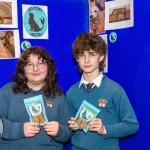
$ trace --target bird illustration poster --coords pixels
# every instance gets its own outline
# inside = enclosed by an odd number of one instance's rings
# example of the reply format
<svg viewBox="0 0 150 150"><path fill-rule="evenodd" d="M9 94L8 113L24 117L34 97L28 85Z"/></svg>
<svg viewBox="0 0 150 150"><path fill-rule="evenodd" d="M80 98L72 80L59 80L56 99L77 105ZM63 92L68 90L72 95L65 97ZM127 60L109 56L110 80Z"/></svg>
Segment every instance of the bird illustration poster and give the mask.
<svg viewBox="0 0 150 150"><path fill-rule="evenodd" d="M8 59L19 58L20 56L20 44L17 43L20 43L19 34L19 30L0 30L0 59Z"/></svg>
<svg viewBox="0 0 150 150"><path fill-rule="evenodd" d="M114 1L106 2L105 7L106 5L105 12L105 30L119 29L124 28L133 27L134 23L133 10L133 0L120 0L118 1Z"/></svg>
<svg viewBox="0 0 150 150"><path fill-rule="evenodd" d="M47 115L46 117L45 109L43 101L43 99L42 95L37 95L39 96L36 96L24 99L24 103L27 111L30 118L30 122L35 122L40 123L40 126L43 126L47 121L48 123Z"/></svg>
<svg viewBox="0 0 150 150"><path fill-rule="evenodd" d="M23 4L22 6L23 24L23 38L26 39L48 39L48 8L47 6L31 5L27 5Z"/></svg>
<svg viewBox="0 0 150 150"><path fill-rule="evenodd" d="M89 123L91 119L96 117L100 112L100 109L99 109L85 100L84 100L79 109L75 117L76 119L75 123L76 123L75 125L80 129L82 129L85 133L87 132L89 127Z"/></svg>
<svg viewBox="0 0 150 150"><path fill-rule="evenodd" d="M89 21L90 33L97 34L99 34L105 32L104 26L106 25L104 25L105 21L105 0L89 0Z"/></svg>
<svg viewBox="0 0 150 150"><path fill-rule="evenodd" d="M18 17L17 12L18 12L17 7L17 0L0 0L0 28L18 28L18 19L17 15Z"/></svg>

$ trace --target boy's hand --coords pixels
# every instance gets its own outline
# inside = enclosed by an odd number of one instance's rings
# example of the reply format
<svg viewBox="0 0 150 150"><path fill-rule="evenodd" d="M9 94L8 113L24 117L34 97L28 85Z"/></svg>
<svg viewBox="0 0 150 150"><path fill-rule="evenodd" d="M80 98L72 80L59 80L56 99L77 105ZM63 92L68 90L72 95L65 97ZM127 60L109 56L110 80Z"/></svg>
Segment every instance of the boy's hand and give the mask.
<svg viewBox="0 0 150 150"><path fill-rule="evenodd" d="M77 131L78 129L78 127L75 122L76 119L73 117L72 116L68 122L69 126L70 127L72 131Z"/></svg>
<svg viewBox="0 0 150 150"><path fill-rule="evenodd" d="M104 125L103 124L101 119L97 118L93 118L90 122L89 129L91 131L95 131L99 133L97 134L106 134L106 130Z"/></svg>

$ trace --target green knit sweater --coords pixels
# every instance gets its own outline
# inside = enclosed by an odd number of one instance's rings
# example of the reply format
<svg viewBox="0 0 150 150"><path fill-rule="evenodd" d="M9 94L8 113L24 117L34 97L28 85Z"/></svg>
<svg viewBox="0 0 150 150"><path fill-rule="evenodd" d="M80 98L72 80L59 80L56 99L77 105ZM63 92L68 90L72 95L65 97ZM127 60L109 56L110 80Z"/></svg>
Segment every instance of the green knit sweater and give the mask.
<svg viewBox="0 0 150 150"><path fill-rule="evenodd" d="M2 118L4 125L4 131L2 135L2 139L0 139L0 150L54 150L62 150L63 146L63 143L67 142L71 136L71 132L68 126L68 120L70 117L68 106L64 95L57 96L57 94L55 98L49 98L45 96L43 89L40 90L35 92L31 89L29 93L26 94L22 93L14 93L12 90L12 84L14 83L10 83L1 88L0 93L0 115ZM40 132L33 137L25 137L23 127L25 122L29 122L31 120L30 119L24 104L24 99L35 96L36 96L41 94L43 98L43 102L45 106L45 111L49 122L51 121L55 121L59 122L59 130L57 136L54 137L47 135L42 126ZM51 107L47 106L47 102L51 102L53 104Z"/></svg>
<svg viewBox="0 0 150 150"><path fill-rule="evenodd" d="M72 150L78 150L83 149L90 150L94 149L95 150L119 150L119 138L127 136L136 133L139 127L138 120L137 122L136 116L127 96L125 92L121 86L104 75L100 87L95 87L89 91L88 92L82 84L80 88L79 87L79 81L75 84L68 90L67 95L67 100L70 108L71 114L71 116L75 117L75 115L84 99L101 110L97 118L100 118L105 126L107 133L106 135L100 135L96 132L92 132L88 131L89 132L85 133L81 130L79 130L73 134L71 141L73 146Z"/></svg>

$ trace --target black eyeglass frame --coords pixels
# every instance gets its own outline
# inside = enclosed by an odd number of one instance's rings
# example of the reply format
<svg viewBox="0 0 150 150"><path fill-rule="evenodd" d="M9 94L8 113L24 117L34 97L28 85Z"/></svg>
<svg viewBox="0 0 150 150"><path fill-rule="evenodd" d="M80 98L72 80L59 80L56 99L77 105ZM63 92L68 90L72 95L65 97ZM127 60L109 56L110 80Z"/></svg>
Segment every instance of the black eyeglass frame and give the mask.
<svg viewBox="0 0 150 150"><path fill-rule="evenodd" d="M44 62L39 62L36 64L34 64L29 62L29 63L28 63L24 66L29 70L33 70L35 66L39 69L43 69L46 65L48 63ZM40 67L38 66L42 64L42 65L44 66ZM30 63L30 67L29 66ZM32 67L31 68L31 66L32 66Z"/></svg>

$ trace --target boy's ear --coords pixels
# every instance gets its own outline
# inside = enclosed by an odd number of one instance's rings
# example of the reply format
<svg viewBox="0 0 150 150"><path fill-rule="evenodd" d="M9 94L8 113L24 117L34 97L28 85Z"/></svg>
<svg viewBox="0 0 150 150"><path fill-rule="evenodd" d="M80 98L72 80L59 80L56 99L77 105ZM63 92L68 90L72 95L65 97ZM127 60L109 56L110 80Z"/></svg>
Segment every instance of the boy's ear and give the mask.
<svg viewBox="0 0 150 150"><path fill-rule="evenodd" d="M78 62L78 58L76 58L77 63Z"/></svg>
<svg viewBox="0 0 150 150"><path fill-rule="evenodd" d="M104 57L104 55L101 55L99 61L99 62L103 61Z"/></svg>

